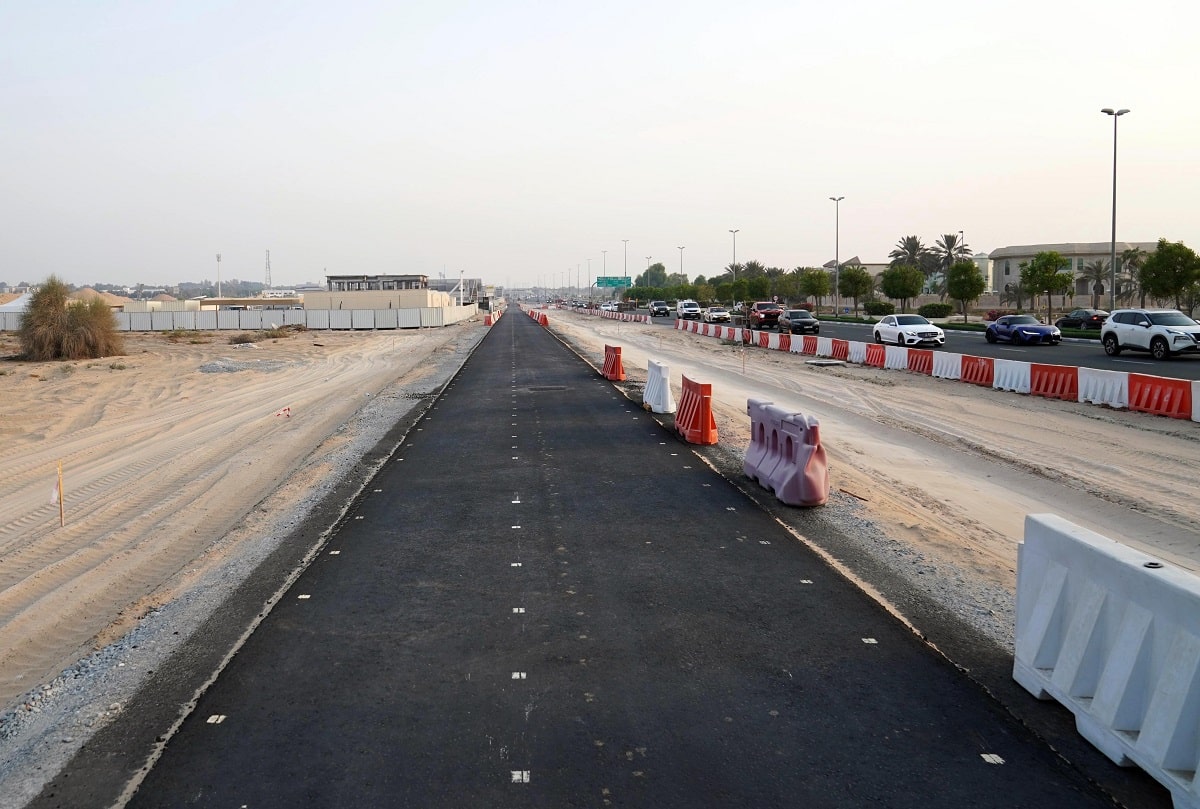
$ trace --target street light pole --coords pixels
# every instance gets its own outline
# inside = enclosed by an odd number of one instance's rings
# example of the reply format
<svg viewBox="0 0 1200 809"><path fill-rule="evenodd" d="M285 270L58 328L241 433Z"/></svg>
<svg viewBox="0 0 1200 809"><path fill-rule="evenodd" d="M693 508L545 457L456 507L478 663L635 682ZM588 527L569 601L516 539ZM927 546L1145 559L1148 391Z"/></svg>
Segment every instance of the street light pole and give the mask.
<svg viewBox="0 0 1200 809"><path fill-rule="evenodd" d="M680 275L682 276L684 275L683 256L683 252L685 248L684 246L679 246L678 248L680 252Z"/></svg>
<svg viewBox="0 0 1200 809"><path fill-rule="evenodd" d="M652 258L652 256L648 256L646 257L647 263L647 271L650 267L650 262Z"/></svg>
<svg viewBox="0 0 1200 809"><path fill-rule="evenodd" d="M1122 109L1116 110L1109 108L1105 108L1100 111L1111 116L1113 120L1113 154L1112 207L1110 253L1111 284L1110 293L1110 312L1115 308L1116 270L1116 221L1117 199L1117 123L1119 116L1129 113L1130 109Z"/></svg>
<svg viewBox="0 0 1200 809"><path fill-rule="evenodd" d="M731 269L733 280L736 281L736 270L737 266L736 261L736 234L741 229L730 229L729 231L732 235L733 248Z"/></svg>
<svg viewBox="0 0 1200 809"><path fill-rule="evenodd" d="M217 270L217 298L220 299L221 297L221 289L220 266L222 255L219 253L216 254ZM218 307L219 310L219 304Z"/></svg>
<svg viewBox="0 0 1200 809"><path fill-rule="evenodd" d="M627 247L629 239L623 239L624 247L624 277L628 279Z"/></svg>
<svg viewBox="0 0 1200 809"><path fill-rule="evenodd" d="M835 202L835 272L834 295L835 299L834 314L837 315L840 311L840 201L844 199L844 196L828 198Z"/></svg>
<svg viewBox="0 0 1200 809"><path fill-rule="evenodd" d="M602 250L602 272L605 277L607 277L606 264L606 250ZM591 276L589 270L589 289L592 282Z"/></svg>

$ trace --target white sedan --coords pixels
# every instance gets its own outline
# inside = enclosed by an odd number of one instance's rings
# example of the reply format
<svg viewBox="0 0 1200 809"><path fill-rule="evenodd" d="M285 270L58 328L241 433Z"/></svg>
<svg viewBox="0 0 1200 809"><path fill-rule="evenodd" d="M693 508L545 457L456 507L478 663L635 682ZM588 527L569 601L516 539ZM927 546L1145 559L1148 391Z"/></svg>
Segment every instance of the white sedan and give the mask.
<svg viewBox="0 0 1200 809"><path fill-rule="evenodd" d="M873 332L875 343L893 343L900 346L921 346L925 345L939 347L945 344L945 336L943 330L922 316L909 314L887 315L875 325Z"/></svg>

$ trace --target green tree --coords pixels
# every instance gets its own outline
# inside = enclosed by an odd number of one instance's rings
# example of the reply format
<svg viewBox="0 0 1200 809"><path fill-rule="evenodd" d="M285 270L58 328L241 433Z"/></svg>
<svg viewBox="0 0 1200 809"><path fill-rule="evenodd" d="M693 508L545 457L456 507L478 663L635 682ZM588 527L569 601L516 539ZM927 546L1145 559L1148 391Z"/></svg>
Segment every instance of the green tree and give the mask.
<svg viewBox="0 0 1200 809"><path fill-rule="evenodd" d="M1146 259L1140 271L1143 291L1151 297L1174 300L1176 308L1183 309L1185 301L1195 297L1194 287L1200 284L1200 259L1194 251L1181 242L1172 243L1160 237L1155 252Z"/></svg>
<svg viewBox="0 0 1200 809"><path fill-rule="evenodd" d="M750 291L747 280L743 278L738 278L731 283L731 300L735 303L741 301L747 301L750 296Z"/></svg>
<svg viewBox="0 0 1200 809"><path fill-rule="evenodd" d="M1042 251L1035 255L1033 259L1021 265L1021 283L1028 292L1036 295L1045 294L1047 298L1047 323L1053 320L1053 308L1052 295L1069 288L1073 282L1073 275L1065 270L1069 265L1069 260L1056 251Z"/></svg>
<svg viewBox="0 0 1200 809"><path fill-rule="evenodd" d="M908 266L921 268L926 260L927 250L918 236L911 235L900 238L897 243L896 247L889 251L890 267Z"/></svg>
<svg viewBox="0 0 1200 809"><path fill-rule="evenodd" d="M715 299L724 303L732 305L734 303L733 292L733 283L726 281L715 285Z"/></svg>
<svg viewBox="0 0 1200 809"><path fill-rule="evenodd" d="M854 310L857 314L860 300L868 298L875 290L875 280L867 270L860 265L842 266L838 283L840 296L851 298L854 302Z"/></svg>
<svg viewBox="0 0 1200 809"><path fill-rule="evenodd" d="M634 283L634 287L665 287L669 285L666 269L662 262L656 262L648 267L646 271L636 277Z"/></svg>
<svg viewBox="0 0 1200 809"><path fill-rule="evenodd" d="M1130 301L1136 294L1139 298L1139 306L1144 308L1146 304L1146 294L1141 279L1141 269L1149 255L1139 247L1131 247L1122 251L1121 258L1121 265L1122 271L1129 281L1130 289L1121 288L1117 292L1128 292Z"/></svg>
<svg viewBox="0 0 1200 809"><path fill-rule="evenodd" d="M744 276L748 279L759 277L766 276L766 267L760 262L753 260L743 263L738 277Z"/></svg>
<svg viewBox="0 0 1200 809"><path fill-rule="evenodd" d="M123 345L116 320L107 302L98 297L86 302L68 300L69 291L66 284L53 275L32 293L28 308L21 318L18 335L24 358L35 361L91 359L124 354Z"/></svg>
<svg viewBox="0 0 1200 809"><path fill-rule="evenodd" d="M694 285L696 292L696 300L705 302L707 304L718 302L717 292L712 285L705 283Z"/></svg>
<svg viewBox="0 0 1200 809"><path fill-rule="evenodd" d="M880 277L880 289L887 297L900 301L900 308L902 312L907 311L908 302L919 295L925 281L925 275L918 266L899 264L884 271Z"/></svg>
<svg viewBox="0 0 1200 809"><path fill-rule="evenodd" d="M1099 297L1104 294L1106 288L1111 279L1111 263L1102 259L1087 263L1081 276L1089 282L1089 288L1091 295L1091 308L1099 308Z"/></svg>
<svg viewBox="0 0 1200 809"><path fill-rule="evenodd" d="M979 299L986 287L986 280L974 261L965 260L956 262L949 267L946 276L946 285L949 296L960 303L964 323L967 322L967 315L968 305Z"/></svg>
<svg viewBox="0 0 1200 809"><path fill-rule="evenodd" d="M770 281L763 275L757 276L738 280L745 280L747 284L748 293L751 300L764 300L770 297Z"/></svg>
<svg viewBox="0 0 1200 809"><path fill-rule="evenodd" d="M813 299L819 306L824 298L832 292L832 283L828 271L820 268L807 268L799 271L799 291L807 298Z"/></svg>
<svg viewBox="0 0 1200 809"><path fill-rule="evenodd" d="M1013 304L1017 310L1021 310L1025 299L1028 295L1026 289L1021 282L1006 284L999 297L1002 304Z"/></svg>

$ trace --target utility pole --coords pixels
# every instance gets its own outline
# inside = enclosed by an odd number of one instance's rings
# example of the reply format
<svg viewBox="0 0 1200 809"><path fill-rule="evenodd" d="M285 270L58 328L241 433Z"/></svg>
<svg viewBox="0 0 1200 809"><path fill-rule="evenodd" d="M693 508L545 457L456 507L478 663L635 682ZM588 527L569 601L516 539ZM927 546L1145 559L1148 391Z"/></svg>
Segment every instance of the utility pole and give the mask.
<svg viewBox="0 0 1200 809"><path fill-rule="evenodd" d="M266 252L265 279L265 290L270 290L272 286L271 272L269 250L269 248Z"/></svg>
<svg viewBox="0 0 1200 809"><path fill-rule="evenodd" d="M217 271L217 298L221 298L221 280L220 273L221 253L216 253Z"/></svg>

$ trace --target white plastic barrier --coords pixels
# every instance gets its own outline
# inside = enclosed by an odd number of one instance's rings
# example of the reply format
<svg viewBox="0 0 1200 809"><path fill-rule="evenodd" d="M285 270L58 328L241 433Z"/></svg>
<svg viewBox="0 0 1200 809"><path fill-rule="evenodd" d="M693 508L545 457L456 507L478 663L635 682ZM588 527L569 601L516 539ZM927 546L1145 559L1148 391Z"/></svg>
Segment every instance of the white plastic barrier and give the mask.
<svg viewBox="0 0 1200 809"><path fill-rule="evenodd" d="M832 338L824 337L819 337L817 341L817 348L816 355L820 357L833 357L833 342ZM865 348L864 350L864 359L865 357Z"/></svg>
<svg viewBox="0 0 1200 809"><path fill-rule="evenodd" d="M1078 400L1082 402L1105 405L1115 408L1128 408L1128 373L1079 367L1078 372Z"/></svg>
<svg viewBox="0 0 1200 809"><path fill-rule="evenodd" d="M771 350L780 350L780 339L781 335L778 333L772 333L768 335L767 348Z"/></svg>
<svg viewBox="0 0 1200 809"><path fill-rule="evenodd" d="M885 346L885 368L893 370L908 370L908 356L909 348L901 346Z"/></svg>
<svg viewBox="0 0 1200 809"><path fill-rule="evenodd" d="M866 360L866 343L855 341L849 341L849 348L848 361L852 363L864 364Z"/></svg>
<svg viewBox="0 0 1200 809"><path fill-rule="evenodd" d="M1200 755L1200 579L1141 552L1052 515L1028 515L1023 543L1018 550L1014 679L1040 699L1054 698L1074 713L1078 732L1119 766L1139 766L1171 791L1175 807L1200 807L1196 776Z"/></svg>
<svg viewBox="0 0 1200 809"><path fill-rule="evenodd" d="M673 398L669 382L669 370L667 366L648 359L647 380L643 396L643 403L650 406L652 412L663 414L676 412L676 404Z"/></svg>
<svg viewBox="0 0 1200 809"><path fill-rule="evenodd" d="M993 389L1012 391L1022 394L1029 394L1031 383L1031 367L1029 362L1001 359L994 359L993 364Z"/></svg>
<svg viewBox="0 0 1200 809"><path fill-rule="evenodd" d="M933 362L932 377L954 380L961 380L961 367L962 355L958 353L949 353L937 351L933 353Z"/></svg>
<svg viewBox="0 0 1200 809"><path fill-rule="evenodd" d="M1200 381L1193 381L1191 387L1191 391L1193 407L1192 411L1191 420L1195 422L1200 422Z"/></svg>

